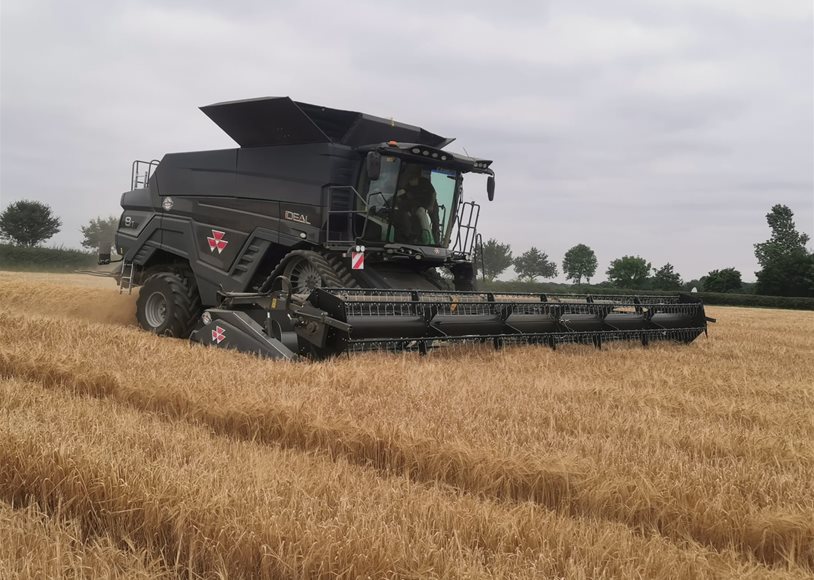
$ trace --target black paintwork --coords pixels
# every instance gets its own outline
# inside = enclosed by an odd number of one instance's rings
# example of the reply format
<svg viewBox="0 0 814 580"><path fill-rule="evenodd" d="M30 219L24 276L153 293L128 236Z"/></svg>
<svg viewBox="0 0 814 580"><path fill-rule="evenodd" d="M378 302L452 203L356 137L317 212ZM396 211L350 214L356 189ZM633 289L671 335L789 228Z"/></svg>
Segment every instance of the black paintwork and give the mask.
<svg viewBox="0 0 814 580"><path fill-rule="evenodd" d="M188 264L194 274L204 307L218 304L218 291L241 292L257 288L288 250L298 248L346 252L356 241L348 238L340 248L326 233L329 199L335 202L341 189L350 191L347 203L355 203L351 188L359 187L366 153L373 150L427 163L427 153L447 156L443 164L460 172L492 173L489 162L440 150L451 141L420 128L356 112L338 110L295 102L286 97L232 102L207 106L201 109L240 144L241 148L165 154L145 186L122 194L123 212L115 242L127 261L136 264L136 284L151 270L172 263ZM419 273L430 266L453 265L472 260L468 255L453 255L447 248L408 249L371 247L366 266L371 271L356 280L363 286L433 287ZM377 275L377 263L387 259L386 267ZM411 151L419 143L425 156ZM433 165L443 165L437 158Z"/></svg>
<svg viewBox="0 0 814 580"><path fill-rule="evenodd" d="M598 301L587 295L510 294L497 299L490 293L468 292L444 293L400 290L316 289L306 298L290 296L286 279L282 279L283 288L270 294L226 295L220 308L207 309L203 326L191 335L193 341L223 348L232 348L276 359L293 359L299 355L322 358L353 351L374 349L415 350L422 353L448 342L483 344L488 341L497 349L507 344L537 344L555 348L561 343L593 344L596 348L613 341L635 341L645 345L655 341L692 342L707 331L707 318L701 301L692 295L635 297L625 296L604 296Z"/></svg>
<svg viewBox="0 0 814 580"><path fill-rule="evenodd" d="M197 342L259 355L270 358L291 360L297 357L297 350L291 350L282 341L271 336L266 329L250 316L247 312L239 310L211 309L212 322L203 324L191 334L190 340Z"/></svg>
<svg viewBox="0 0 814 580"><path fill-rule="evenodd" d="M289 145L315 143L335 143L355 147L392 140L420 144L435 147L442 147L451 141L418 127L357 112L341 110L294 101L287 97L267 97L221 103L201 107L202 111L209 117L242 147L252 147L272 145Z"/></svg>

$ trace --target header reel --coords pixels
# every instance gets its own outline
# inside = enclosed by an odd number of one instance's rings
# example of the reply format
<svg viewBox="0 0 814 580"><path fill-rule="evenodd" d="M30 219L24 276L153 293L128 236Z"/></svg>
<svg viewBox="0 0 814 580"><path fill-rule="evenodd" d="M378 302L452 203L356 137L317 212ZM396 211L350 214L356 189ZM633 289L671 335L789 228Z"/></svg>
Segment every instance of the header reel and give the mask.
<svg viewBox="0 0 814 580"><path fill-rule="evenodd" d="M491 344L496 348L512 344L536 344L553 348L566 343L588 344L599 348L608 341L635 341L645 345L653 341L691 342L707 331L707 318L701 300L684 293L678 296L607 296L439 291L317 288L308 295L291 294L288 279L279 278L279 290L264 294L237 293L225 294L220 305L204 312L201 326L190 336L193 341L254 353L271 358L292 360L304 356L316 360L346 353L371 350L416 351L423 354L450 343Z"/></svg>

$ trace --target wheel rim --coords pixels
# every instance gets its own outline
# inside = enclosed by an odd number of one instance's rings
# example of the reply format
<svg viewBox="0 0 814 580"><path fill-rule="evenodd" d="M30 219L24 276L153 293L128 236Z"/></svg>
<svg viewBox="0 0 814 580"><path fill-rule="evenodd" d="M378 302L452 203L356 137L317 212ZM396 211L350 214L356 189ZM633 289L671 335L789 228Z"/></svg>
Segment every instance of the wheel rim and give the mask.
<svg viewBox="0 0 814 580"><path fill-rule="evenodd" d="M160 292L153 292L148 298L145 304L144 313L147 323L154 328L158 328L166 322L167 318L167 301L165 296Z"/></svg>
<svg viewBox="0 0 814 580"><path fill-rule="evenodd" d="M323 282L322 277L317 268L308 260L304 258L298 258L291 261L286 267L285 272L291 283L291 288L294 293L307 293L314 289L323 287Z"/></svg>

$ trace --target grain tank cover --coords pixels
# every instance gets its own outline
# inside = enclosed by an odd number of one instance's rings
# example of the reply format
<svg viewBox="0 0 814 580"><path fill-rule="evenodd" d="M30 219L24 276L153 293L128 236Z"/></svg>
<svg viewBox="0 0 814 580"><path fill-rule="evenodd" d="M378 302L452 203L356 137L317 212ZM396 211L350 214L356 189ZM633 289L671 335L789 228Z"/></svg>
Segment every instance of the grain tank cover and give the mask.
<svg viewBox="0 0 814 580"><path fill-rule="evenodd" d="M279 145L289 145L330 142L355 147L385 142L392 140L440 148L452 141L418 127L358 112L335 109L294 101L287 97L266 97L262 98L219 103L205 106L200 109L242 147L253 147Z"/></svg>

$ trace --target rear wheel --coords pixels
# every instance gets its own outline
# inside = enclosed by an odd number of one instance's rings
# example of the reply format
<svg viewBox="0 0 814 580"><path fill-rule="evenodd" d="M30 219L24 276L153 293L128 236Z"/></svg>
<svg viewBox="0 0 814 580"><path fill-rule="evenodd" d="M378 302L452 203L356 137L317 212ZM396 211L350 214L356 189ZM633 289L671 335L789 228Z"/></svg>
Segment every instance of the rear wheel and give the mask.
<svg viewBox="0 0 814 580"><path fill-rule="evenodd" d="M201 304L196 285L190 274L175 272L160 272L149 277L140 289L137 305L137 320L143 329L158 335L177 337L189 337L201 311Z"/></svg>

